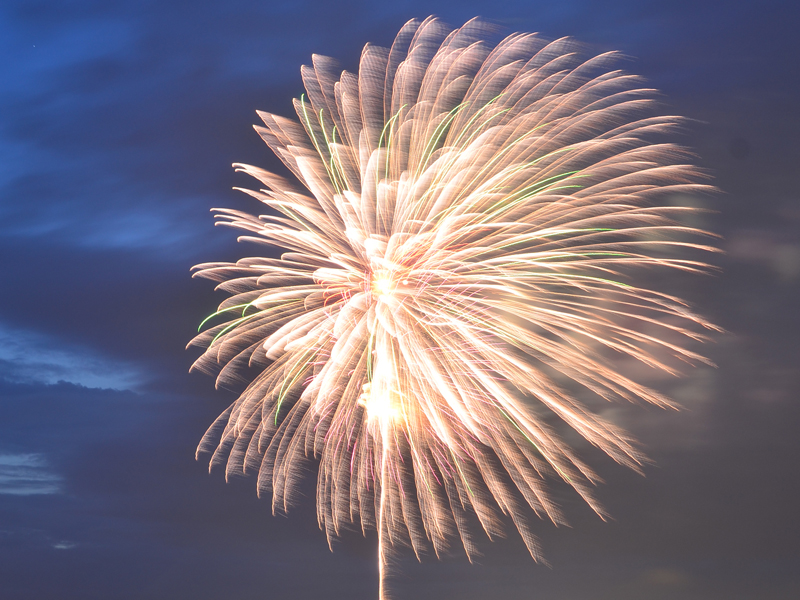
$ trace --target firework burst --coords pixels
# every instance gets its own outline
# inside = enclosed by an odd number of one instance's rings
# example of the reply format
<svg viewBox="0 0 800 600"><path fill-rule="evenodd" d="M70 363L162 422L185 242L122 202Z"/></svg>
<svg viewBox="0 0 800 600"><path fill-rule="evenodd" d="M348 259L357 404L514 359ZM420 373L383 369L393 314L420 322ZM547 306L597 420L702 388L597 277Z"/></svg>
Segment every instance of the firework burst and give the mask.
<svg viewBox="0 0 800 600"><path fill-rule="evenodd" d="M194 366L218 374L219 384L234 380L243 367L256 365L261 371L203 438L197 452L212 451L211 464L226 464L227 473L257 472L259 494L271 494L273 510L287 510L306 460L319 460L317 503L319 523L330 539L349 525L378 529L382 598L389 551L400 544L441 554L456 539L471 559L476 553L472 520L491 538L501 534L501 512L511 518L535 560L542 557L526 515L531 512L560 524L564 519L544 486L548 476L565 481L602 517L591 490L599 479L560 438L552 425L555 418L623 465L639 470L644 459L624 432L576 399L578 395L672 406L667 398L625 376L617 366L626 357L673 374L679 362L706 361L686 347L713 327L676 298L643 285L643 269L706 270L703 263L683 257L680 248L714 250L699 239L706 234L685 225L680 215L691 209L670 205L668 198L706 188L684 149L660 139L679 125L678 117L653 114L653 93L636 78L611 68L613 53L581 60L571 40L547 41L533 34L512 34L494 47L484 41L486 29L475 20L453 31L432 18L405 24L390 49L365 46L357 75L339 71L331 59L319 56L301 70L307 94L294 102L299 121L259 112L264 124L255 129L302 185L250 165L234 165L264 184L260 191L243 190L269 207L262 217L219 208L219 222L246 232L241 239L287 250L280 258L250 257L237 262L198 264L195 275L215 280L231 295L209 319L223 319L192 342L207 348Z"/></svg>

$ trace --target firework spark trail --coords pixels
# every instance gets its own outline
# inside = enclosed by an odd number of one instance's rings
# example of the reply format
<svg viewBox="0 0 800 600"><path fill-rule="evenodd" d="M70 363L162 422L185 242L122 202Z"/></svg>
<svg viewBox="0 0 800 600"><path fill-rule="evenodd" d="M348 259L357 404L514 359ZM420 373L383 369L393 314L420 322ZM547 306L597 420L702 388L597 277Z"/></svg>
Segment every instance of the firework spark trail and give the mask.
<svg viewBox="0 0 800 600"><path fill-rule="evenodd" d="M217 281L231 296L212 317L223 319L192 342L207 348L194 367L218 374L218 383L230 382L248 363L263 370L205 435L197 452L212 451L211 465L226 464L227 473L258 471L258 493L272 493L273 511L288 509L305 460L319 459L317 502L319 523L330 539L351 523L378 530L381 598L391 548L408 543L417 555L430 548L439 556L457 538L471 560L477 552L468 521L475 518L490 539L501 534L499 511L511 517L535 560L542 557L526 517L527 507L558 524L564 519L546 491L545 478L558 477L572 486L601 517L604 513L591 492L599 479L546 423L554 415L619 463L638 470L644 459L625 433L576 400L562 382L569 379L607 400L639 400L669 408L670 400L622 375L608 356L626 356L674 374L679 363L706 360L685 347L715 328L672 296L637 285L642 269L706 270L704 263L682 257L675 249L714 250L700 239L710 235L681 224L686 208L666 205L666 197L707 189L685 150L671 143L653 141L678 127L680 118L653 114L653 90L642 88L639 79L610 68L613 53L581 60L571 40L549 42L531 34L513 34L494 47L484 42L485 27L475 20L452 32L434 18L406 23L390 49L365 46L357 75L338 71L332 59L318 56L301 71L307 94L294 102L299 122L260 111L259 134L303 186L250 165L234 165L263 183L261 191L243 190L272 209L262 217L218 208L218 222L245 231L241 239L286 249L280 259L259 257L196 266L196 275Z"/></svg>

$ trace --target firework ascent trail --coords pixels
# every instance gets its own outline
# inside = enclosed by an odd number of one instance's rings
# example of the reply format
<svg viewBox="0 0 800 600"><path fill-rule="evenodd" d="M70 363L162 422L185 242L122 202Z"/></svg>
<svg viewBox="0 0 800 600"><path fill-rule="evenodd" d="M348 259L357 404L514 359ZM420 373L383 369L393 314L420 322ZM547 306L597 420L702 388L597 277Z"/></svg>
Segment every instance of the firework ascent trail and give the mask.
<svg viewBox="0 0 800 600"><path fill-rule="evenodd" d="M381 599L391 551L401 545L441 555L455 539L472 559L476 553L475 530L501 536L501 512L512 519L534 559L542 558L528 519L534 514L561 524L564 517L547 493L546 478L563 479L602 517L604 513L591 492L599 479L556 434L567 426L621 464L639 470L644 460L628 435L589 407L603 400L640 401L671 408L670 400L624 375L619 365L636 361L673 374L682 362L708 362L689 348L713 327L675 297L650 288L651 270L707 271L705 264L684 255L693 250L714 250L702 241L710 235L686 225L687 209L671 199L709 189L685 150L665 140L682 120L655 112L653 90L643 88L640 79L611 68L613 53L582 59L574 42L564 39L550 42L532 34L512 34L494 47L485 42L486 26L475 20L452 32L433 17L405 24L390 49L366 45L356 75L338 70L333 60L319 55L301 71L307 93L294 103L299 121L261 112L258 133L302 185L250 165L234 165L263 184L261 191L243 190L269 207L262 217L218 208L218 222L244 231L243 240L285 249L280 259L261 257L197 265L195 275L216 281L230 296L206 322L215 323L192 341L206 350L193 367L218 374L218 384L236 380L243 367L256 365L260 373L211 427L198 448L230 473L258 472L258 494L271 494L273 511L287 510L306 462L318 460L317 506L319 523L330 540L345 527L378 528Z"/></svg>

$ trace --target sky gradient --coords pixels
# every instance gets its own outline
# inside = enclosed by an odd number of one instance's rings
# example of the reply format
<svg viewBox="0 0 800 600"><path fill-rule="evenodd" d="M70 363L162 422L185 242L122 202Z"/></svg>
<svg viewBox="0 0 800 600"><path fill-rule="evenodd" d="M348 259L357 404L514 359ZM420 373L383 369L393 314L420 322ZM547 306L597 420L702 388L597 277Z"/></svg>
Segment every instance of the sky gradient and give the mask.
<svg viewBox="0 0 800 600"><path fill-rule="evenodd" d="M0 453L0 598L23 599L375 598L377 587L376 536L347 535L330 551L316 524L313 473L304 498L288 517L272 517L268 501L256 499L254 477L229 482L194 459L195 446L209 424L236 396L234 391L215 391L212 378L187 372L198 351L184 349L199 324L223 298L208 282L189 278L191 265L245 255L230 230L213 229L212 206L258 211L257 203L230 188L252 184L229 167L234 161L278 169L278 162L252 129L257 109L292 117L291 99L303 93L299 69L315 53L330 55L354 71L365 42L388 45L405 20L435 14L454 26L480 14L504 32L537 31L549 38L572 35L593 52L620 50L628 57L622 66L661 90L666 109L692 119L683 137L720 190L699 224L722 235L719 275L676 278L671 289L728 332L703 350L719 366L688 369L680 380L642 372L642 379L686 407L678 413L634 406L616 406L613 417L636 437L654 462L641 478L585 445L577 448L606 481L597 494L614 519L605 524L564 487L553 490L572 527L536 524L550 568L534 564L511 526L506 541L483 543L480 564L470 565L462 554L417 564L409 554L390 584L398 599L582 599L781 600L800 597L800 435L800 312L800 68L800 10L789 2L553 2L316 2L38 1L10 0L0 5Z"/></svg>

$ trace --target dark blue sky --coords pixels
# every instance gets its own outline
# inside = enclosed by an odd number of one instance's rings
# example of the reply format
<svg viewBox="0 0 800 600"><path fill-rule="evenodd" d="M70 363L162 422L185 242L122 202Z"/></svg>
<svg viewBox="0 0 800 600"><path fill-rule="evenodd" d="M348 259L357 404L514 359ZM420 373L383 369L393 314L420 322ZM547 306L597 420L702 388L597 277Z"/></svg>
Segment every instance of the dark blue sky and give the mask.
<svg viewBox="0 0 800 600"><path fill-rule="evenodd" d="M800 402L800 145L800 14L792 2L679 1L441 2L61 1L7 0L0 5L0 563L0 599L375 598L377 586L375 539L349 535L330 553L315 520L312 474L307 497L288 518L270 516L269 502L257 500L252 478L229 482L193 460L194 447L207 426L235 395L214 389L211 378L186 373L196 353L183 349L198 324L221 300L206 282L190 280L189 267L198 262L231 259L242 253L227 230L213 229L210 206L258 208L230 187L250 184L229 168L234 161L275 168L276 161L251 128L257 108L291 116L291 98L302 93L299 68L314 52L334 56L352 70L366 41L387 45L406 19L436 14L455 26L478 14L511 31L538 31L549 38L572 35L596 51L619 49L631 58L625 65L663 91L668 109L694 119L683 141L693 147L723 193L711 201L703 225L723 234L719 276L678 280L676 290L729 332L706 350L719 367L690 370L685 378L649 381L687 407L678 414L623 406L615 417L640 440L656 463L642 479L583 447L583 454L607 480L598 495L615 520L604 524L566 490L556 490L573 528L538 527L551 568L534 565L516 537L481 547L486 554L477 566L458 555L417 565L409 558L392 584L398 598L776 600L800 597Z"/></svg>

